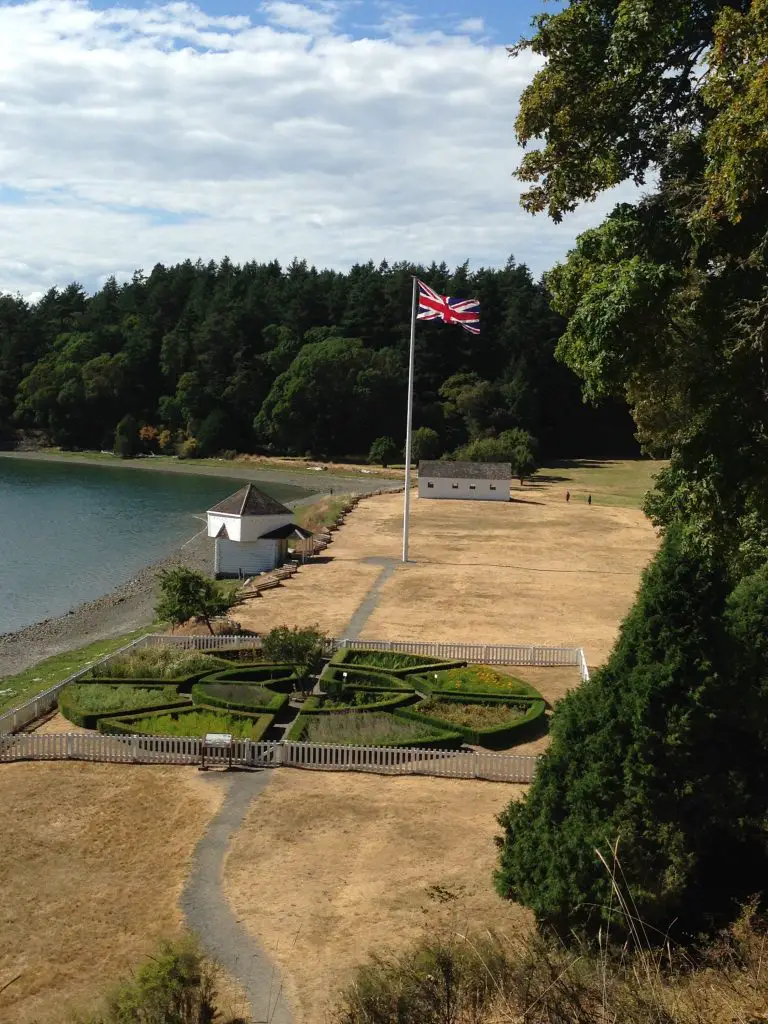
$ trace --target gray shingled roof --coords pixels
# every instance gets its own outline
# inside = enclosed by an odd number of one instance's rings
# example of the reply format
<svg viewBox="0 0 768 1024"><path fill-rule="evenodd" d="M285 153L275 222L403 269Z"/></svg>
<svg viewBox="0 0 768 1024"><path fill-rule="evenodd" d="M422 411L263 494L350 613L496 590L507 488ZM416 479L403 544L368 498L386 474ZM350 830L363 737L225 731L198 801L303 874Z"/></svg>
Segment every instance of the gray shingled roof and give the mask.
<svg viewBox="0 0 768 1024"><path fill-rule="evenodd" d="M308 539L313 536L312 532L305 529L295 523L291 523L277 528L261 536L260 539L286 539L293 536L302 539Z"/></svg>
<svg viewBox="0 0 768 1024"><path fill-rule="evenodd" d="M207 511L212 513L242 516L252 516L292 514L290 510L279 502L256 488L253 484L248 484Z"/></svg>
<svg viewBox="0 0 768 1024"><path fill-rule="evenodd" d="M512 475L511 463L472 462L466 461L423 461L419 463L418 472L418 477L425 477L459 479L510 480Z"/></svg>

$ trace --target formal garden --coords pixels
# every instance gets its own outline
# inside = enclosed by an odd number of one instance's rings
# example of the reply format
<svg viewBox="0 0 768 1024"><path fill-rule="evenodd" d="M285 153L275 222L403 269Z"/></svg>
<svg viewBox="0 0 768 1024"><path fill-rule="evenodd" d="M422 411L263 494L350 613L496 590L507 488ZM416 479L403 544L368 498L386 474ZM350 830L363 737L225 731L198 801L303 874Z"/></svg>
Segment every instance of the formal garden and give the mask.
<svg viewBox="0 0 768 1024"><path fill-rule="evenodd" d="M505 751L545 730L545 700L531 685L489 667L384 651L340 649L329 660L320 656L322 637L312 647L306 635L298 645L295 639L309 632L283 630L276 642L266 637L262 647L210 653L161 646L141 648L119 656L65 687L59 697L59 712L74 725L108 734L200 737L208 733L224 733L253 741L277 739L318 743L456 749L470 745ZM296 651L295 660L277 660L275 656Z"/></svg>

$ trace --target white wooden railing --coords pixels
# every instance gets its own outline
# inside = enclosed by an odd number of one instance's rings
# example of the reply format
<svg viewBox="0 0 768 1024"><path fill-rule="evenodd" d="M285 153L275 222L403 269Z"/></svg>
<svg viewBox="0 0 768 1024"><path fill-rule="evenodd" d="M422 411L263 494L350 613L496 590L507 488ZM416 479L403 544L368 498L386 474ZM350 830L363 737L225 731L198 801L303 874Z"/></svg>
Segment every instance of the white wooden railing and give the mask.
<svg viewBox="0 0 768 1024"><path fill-rule="evenodd" d="M513 783L528 783L534 778L538 757L485 752L319 744L299 742L257 742L237 740L230 750L205 747L205 765L230 764L249 768L286 766L314 770L341 771L358 771L391 775L424 775L464 779L482 779ZM202 739L192 737L116 736L93 733L18 733L0 735L0 763L30 760L73 760L94 762L185 765L200 764L202 760Z"/></svg>
<svg viewBox="0 0 768 1024"><path fill-rule="evenodd" d="M413 641L394 641L330 639L325 653L331 654L345 645L358 650L368 648L429 656L438 659L461 660L474 664L547 667L576 666L583 682L590 678L583 648L528 645L486 645ZM250 647L258 637L251 635L223 635L191 636L160 634L148 634L82 668L13 710L0 715L0 734L15 732L56 708L60 690L69 683L75 681L98 666L128 652L147 646L172 646L183 649L206 650L240 649Z"/></svg>

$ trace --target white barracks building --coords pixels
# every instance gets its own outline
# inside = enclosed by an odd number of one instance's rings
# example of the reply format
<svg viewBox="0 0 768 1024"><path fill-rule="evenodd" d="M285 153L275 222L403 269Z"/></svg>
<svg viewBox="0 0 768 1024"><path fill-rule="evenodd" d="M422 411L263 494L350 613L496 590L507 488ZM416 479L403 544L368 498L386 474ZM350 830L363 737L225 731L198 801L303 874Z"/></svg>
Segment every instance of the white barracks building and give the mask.
<svg viewBox="0 0 768 1024"><path fill-rule="evenodd" d="M511 463L492 463L457 461L421 461L418 468L418 492L420 498L482 500L509 501L512 470Z"/></svg>

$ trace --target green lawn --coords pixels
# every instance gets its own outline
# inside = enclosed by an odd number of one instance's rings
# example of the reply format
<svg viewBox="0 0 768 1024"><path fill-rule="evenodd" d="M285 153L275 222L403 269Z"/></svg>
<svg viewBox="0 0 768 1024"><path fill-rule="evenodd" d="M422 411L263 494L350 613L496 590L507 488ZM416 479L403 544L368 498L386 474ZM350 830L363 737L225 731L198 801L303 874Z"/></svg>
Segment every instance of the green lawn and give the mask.
<svg viewBox="0 0 768 1024"><path fill-rule="evenodd" d="M526 484L524 490L534 490L539 483L555 484L563 490L563 496L568 489L571 494L571 501L584 502L590 493L595 504L631 507L641 507L645 492L654 486L653 476L668 464L661 460L640 460L596 461L583 459L560 462L542 468L532 482ZM513 487L513 498L517 489Z"/></svg>
<svg viewBox="0 0 768 1024"><path fill-rule="evenodd" d="M119 649L138 637L154 630L148 626L109 640L103 640L45 659L19 674L0 678L0 711L17 705L61 681L76 671L86 668L96 660Z"/></svg>

